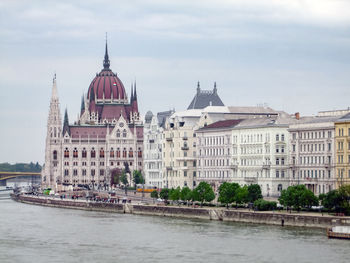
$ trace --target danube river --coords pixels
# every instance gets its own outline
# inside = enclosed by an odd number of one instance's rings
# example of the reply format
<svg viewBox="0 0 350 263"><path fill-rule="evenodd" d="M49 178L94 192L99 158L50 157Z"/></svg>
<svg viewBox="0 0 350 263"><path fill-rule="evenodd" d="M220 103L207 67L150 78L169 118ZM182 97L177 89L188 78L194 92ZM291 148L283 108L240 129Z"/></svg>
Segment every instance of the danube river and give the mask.
<svg viewBox="0 0 350 263"><path fill-rule="evenodd" d="M349 262L350 254L350 240L329 240L324 230L289 227L284 227L200 220L178 219L162 217L95 212L45 207L17 203L11 200L1 200L0 205L0 262L141 262L280 262Z"/></svg>

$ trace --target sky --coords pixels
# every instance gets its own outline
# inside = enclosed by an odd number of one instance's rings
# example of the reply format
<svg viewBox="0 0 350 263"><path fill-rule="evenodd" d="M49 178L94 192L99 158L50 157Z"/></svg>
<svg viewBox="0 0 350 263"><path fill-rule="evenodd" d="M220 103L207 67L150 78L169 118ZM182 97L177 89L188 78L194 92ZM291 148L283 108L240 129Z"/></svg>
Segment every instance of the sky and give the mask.
<svg viewBox="0 0 350 263"><path fill-rule="evenodd" d="M180 111L187 108L195 94L198 80L202 89L209 90L217 83L218 93L226 106L253 106L265 104L274 109L291 113L300 112L301 116L313 115L322 110L347 109L350 105L350 2L346 0L179 0L174 1L160 0L131 0L37 1L1 0L0 6L0 162L38 162L42 164L44 160L46 129L53 75L57 73L57 84L62 116L66 107L71 123L77 119L82 95L87 92L90 82L102 68L106 36L108 32L108 44L112 70L117 73L129 94L132 81L136 81L140 112L144 115L149 109L154 113L175 108Z"/></svg>

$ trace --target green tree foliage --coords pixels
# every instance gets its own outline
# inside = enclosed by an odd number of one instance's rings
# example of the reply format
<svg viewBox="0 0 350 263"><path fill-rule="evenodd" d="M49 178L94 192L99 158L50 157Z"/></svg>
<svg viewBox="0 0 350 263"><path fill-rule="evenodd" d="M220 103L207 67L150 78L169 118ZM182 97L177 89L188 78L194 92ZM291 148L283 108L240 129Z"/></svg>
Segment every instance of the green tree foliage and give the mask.
<svg viewBox="0 0 350 263"><path fill-rule="evenodd" d="M180 195L181 191L180 187L178 187L175 189L172 188L169 192L169 199L173 201L178 201L180 199Z"/></svg>
<svg viewBox="0 0 350 263"><path fill-rule="evenodd" d="M275 210L277 207L277 202L273 201L268 201L261 199L259 199L254 202L254 207L260 211L264 211Z"/></svg>
<svg viewBox="0 0 350 263"><path fill-rule="evenodd" d="M209 202L210 202L215 199L215 195L213 190L211 186L208 183L204 182L200 182L198 186L193 190L193 200L198 201L201 203L201 207L202 206L204 201Z"/></svg>
<svg viewBox="0 0 350 263"><path fill-rule="evenodd" d="M42 168L37 161L35 164L32 162L30 163L18 163L11 165L13 164L5 163L0 163L0 171L7 172L33 172L40 173Z"/></svg>
<svg viewBox="0 0 350 263"><path fill-rule="evenodd" d="M299 211L302 207L308 207L320 204L318 198L314 195L312 191L308 189L306 189L305 185L294 185L296 186L291 186L284 190L282 190L280 198L279 197L279 202L284 206L291 207L295 208L294 209Z"/></svg>
<svg viewBox="0 0 350 263"><path fill-rule="evenodd" d="M159 191L155 190L151 192L151 198L155 198L154 199L158 198L159 194L158 196L158 192Z"/></svg>
<svg viewBox="0 0 350 263"><path fill-rule="evenodd" d="M122 173L121 178L120 176L121 182L125 185L129 184L128 183L128 178L126 177L128 177L125 171L123 169Z"/></svg>
<svg viewBox="0 0 350 263"><path fill-rule="evenodd" d="M165 199L163 200L168 200L169 198L169 189L167 188L163 188L160 192L160 198Z"/></svg>
<svg viewBox="0 0 350 263"><path fill-rule="evenodd" d="M142 175L141 171L137 170L134 170L133 173L133 183L134 181L135 185L140 184L144 184L144 179Z"/></svg>
<svg viewBox="0 0 350 263"><path fill-rule="evenodd" d="M248 186L248 198L247 196L248 202L252 202L252 203L256 201L257 200L262 198L262 194L260 186L257 184L252 184Z"/></svg>
<svg viewBox="0 0 350 263"><path fill-rule="evenodd" d="M240 187L239 184L235 183L231 183L225 182L221 184L219 188L219 196L218 201L226 205L227 208L228 206L228 205L235 201L235 196L237 189L241 188Z"/></svg>
<svg viewBox="0 0 350 263"><path fill-rule="evenodd" d="M350 185L343 185L345 186L341 186L338 190L333 190L324 195L320 195L321 202L324 207L329 210L333 210L336 212L341 212L350 215Z"/></svg>
<svg viewBox="0 0 350 263"><path fill-rule="evenodd" d="M180 198L182 201L186 201L187 202L191 200L192 200L192 192L190 188L186 186L184 187L183 187L180 193Z"/></svg>
<svg viewBox="0 0 350 263"><path fill-rule="evenodd" d="M247 203L248 201L248 188L245 184L245 186L238 188L236 192L235 196L234 200L235 199L236 204L240 204Z"/></svg>

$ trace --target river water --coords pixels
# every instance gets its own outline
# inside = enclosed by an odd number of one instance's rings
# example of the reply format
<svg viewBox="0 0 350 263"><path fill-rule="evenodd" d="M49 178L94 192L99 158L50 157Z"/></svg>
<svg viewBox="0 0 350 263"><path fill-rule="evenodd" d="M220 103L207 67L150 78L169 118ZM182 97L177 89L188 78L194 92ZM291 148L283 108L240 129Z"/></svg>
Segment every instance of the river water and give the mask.
<svg viewBox="0 0 350 263"><path fill-rule="evenodd" d="M324 230L236 223L228 223L215 221L179 219L151 216L141 216L126 214L106 213L44 207L19 203L9 200L1 200L0 205L0 262L143 262L274 262L349 262L350 254L350 241L328 239Z"/></svg>

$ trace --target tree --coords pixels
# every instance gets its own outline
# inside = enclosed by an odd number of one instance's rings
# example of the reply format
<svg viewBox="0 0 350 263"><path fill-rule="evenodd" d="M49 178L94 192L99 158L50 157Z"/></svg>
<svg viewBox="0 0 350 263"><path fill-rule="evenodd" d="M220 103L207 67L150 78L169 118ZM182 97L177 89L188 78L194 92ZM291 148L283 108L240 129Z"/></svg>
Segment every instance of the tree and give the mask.
<svg viewBox="0 0 350 263"><path fill-rule="evenodd" d="M313 205L318 205L319 202L317 197L315 196L311 190L307 189L306 189L305 185L297 185L293 186L289 186L286 190L282 190L281 195L279 199L279 202L283 205L289 207L293 207L294 209L299 211L301 208L306 206L309 207Z"/></svg>
<svg viewBox="0 0 350 263"><path fill-rule="evenodd" d="M181 190L180 187L178 187L175 189L172 188L169 192L169 199L173 201L178 201L180 198L180 194Z"/></svg>
<svg viewBox="0 0 350 263"><path fill-rule="evenodd" d="M254 203L257 200L262 198L262 194L260 186L257 184L252 184L248 186L248 198L247 196L248 202Z"/></svg>
<svg viewBox="0 0 350 263"><path fill-rule="evenodd" d="M134 170L133 173L133 181L136 187L137 184L144 184L144 179L142 175L141 171L137 170Z"/></svg>
<svg viewBox="0 0 350 263"><path fill-rule="evenodd" d="M350 185L342 185L338 190L340 197L340 207L342 211L343 212L347 215L350 215Z"/></svg>
<svg viewBox="0 0 350 263"><path fill-rule="evenodd" d="M188 204L188 200L189 202L192 198L192 192L190 188L186 186L184 187L183 187L180 193L180 198L182 201L186 201Z"/></svg>
<svg viewBox="0 0 350 263"><path fill-rule="evenodd" d="M124 169L122 172L122 174L120 178L122 183L126 186L128 184L128 180L127 175Z"/></svg>
<svg viewBox="0 0 350 263"><path fill-rule="evenodd" d="M239 184L235 183L231 183L225 182L219 186L219 196L218 201L226 205L227 209L228 207L228 205L235 201L235 195L238 189L240 188Z"/></svg>
<svg viewBox="0 0 350 263"><path fill-rule="evenodd" d="M151 198L155 198L154 199L158 198L158 192L159 191L155 190L151 192Z"/></svg>
<svg viewBox="0 0 350 263"><path fill-rule="evenodd" d="M211 186L208 183L204 182L200 182L198 186L193 190L193 198L196 202L197 201L201 202L201 206L202 206L204 201L209 202L210 202L215 199L215 195L213 190Z"/></svg>
<svg viewBox="0 0 350 263"><path fill-rule="evenodd" d="M168 200L169 198L169 190L168 188L164 188L160 191L160 195L159 193L161 199Z"/></svg>
<svg viewBox="0 0 350 263"><path fill-rule="evenodd" d="M236 203L237 204L247 203L248 201L248 188L245 184L245 186L238 188L236 192L234 200Z"/></svg>

